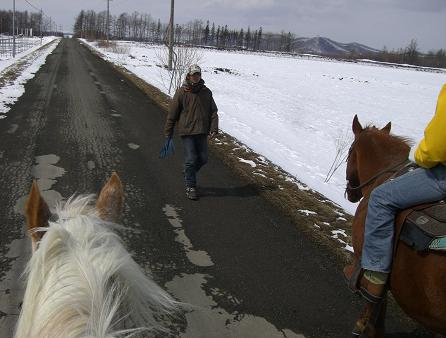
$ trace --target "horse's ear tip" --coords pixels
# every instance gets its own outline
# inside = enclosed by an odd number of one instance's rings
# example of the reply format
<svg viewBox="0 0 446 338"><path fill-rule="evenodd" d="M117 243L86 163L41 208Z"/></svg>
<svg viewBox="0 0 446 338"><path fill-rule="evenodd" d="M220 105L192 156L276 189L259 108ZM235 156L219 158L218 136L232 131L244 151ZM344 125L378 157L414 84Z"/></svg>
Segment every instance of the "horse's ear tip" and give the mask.
<svg viewBox="0 0 446 338"><path fill-rule="evenodd" d="M114 171L113 171L111 176L110 179L111 182L121 182L121 180L118 174Z"/></svg>
<svg viewBox="0 0 446 338"><path fill-rule="evenodd" d="M36 179L33 179L31 187L30 194L35 193L39 193L39 189L38 184Z"/></svg>

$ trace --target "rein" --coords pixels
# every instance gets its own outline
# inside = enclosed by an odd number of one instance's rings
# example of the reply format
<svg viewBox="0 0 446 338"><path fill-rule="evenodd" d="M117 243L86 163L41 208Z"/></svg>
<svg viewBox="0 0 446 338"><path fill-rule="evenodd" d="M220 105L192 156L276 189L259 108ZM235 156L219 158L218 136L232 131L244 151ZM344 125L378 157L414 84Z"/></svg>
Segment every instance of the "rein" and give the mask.
<svg viewBox="0 0 446 338"><path fill-rule="evenodd" d="M364 188L372 183L378 178L384 174L387 173L391 172L396 173L406 166L406 165L411 163L409 159L405 159L405 160L389 168L387 168L379 172L366 181L359 185L355 187L351 187L350 183L347 183L346 191L352 191ZM402 168L398 167L402 166Z"/></svg>

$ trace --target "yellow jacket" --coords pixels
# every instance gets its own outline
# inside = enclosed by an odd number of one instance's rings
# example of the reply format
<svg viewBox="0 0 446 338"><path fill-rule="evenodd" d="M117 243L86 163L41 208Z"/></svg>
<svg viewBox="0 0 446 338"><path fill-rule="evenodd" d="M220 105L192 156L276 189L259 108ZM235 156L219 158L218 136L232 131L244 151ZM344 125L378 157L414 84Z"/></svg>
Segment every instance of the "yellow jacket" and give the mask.
<svg viewBox="0 0 446 338"><path fill-rule="evenodd" d="M418 165L425 168L431 168L441 163L446 166L446 83L440 92L437 103L436 111L434 116L424 131L424 137L418 146L415 152L415 160Z"/></svg>

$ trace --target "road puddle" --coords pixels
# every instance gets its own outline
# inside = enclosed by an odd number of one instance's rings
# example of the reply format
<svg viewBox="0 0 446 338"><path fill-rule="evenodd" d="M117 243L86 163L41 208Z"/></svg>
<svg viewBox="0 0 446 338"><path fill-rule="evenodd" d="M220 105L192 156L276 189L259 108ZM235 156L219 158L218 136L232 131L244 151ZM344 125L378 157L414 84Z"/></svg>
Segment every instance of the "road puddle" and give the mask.
<svg viewBox="0 0 446 338"><path fill-rule="evenodd" d="M168 218L169 223L172 225L177 236L176 235L175 241L182 244L184 247L185 252L188 259L191 263L197 266L206 267L214 265L209 255L205 251L199 250L194 250L191 242L189 238L188 238L182 225L182 221L179 216L175 208L167 204L163 209L164 213Z"/></svg>
<svg viewBox="0 0 446 338"><path fill-rule="evenodd" d="M290 330L280 330L263 318L248 314L238 313L230 313L218 306L211 295L225 296L230 303L237 305L239 301L223 290L211 288L206 284L215 278L207 273L184 274L180 273L165 285L168 291L180 301L185 303L187 326L184 331L180 333L180 337L209 338L216 337L220 338L231 337L258 338L306 338L302 335L294 333ZM191 263L200 267L207 267L215 265L207 252L194 250L191 240L187 237L182 220L179 215L180 209L170 205L165 205L163 211L177 236L174 240L183 245L185 254Z"/></svg>
<svg viewBox="0 0 446 338"><path fill-rule="evenodd" d="M7 133L12 134L16 132L19 126L16 124L11 124L10 128L7 132Z"/></svg>
<svg viewBox="0 0 446 338"><path fill-rule="evenodd" d="M42 194L47 203L50 208L54 207L56 203L62 199L62 195L58 192L50 188L58 181L56 179L64 175L65 173L65 169L54 165L59 162L60 158L59 156L52 154L47 155L37 156L35 160L37 164L33 167L31 172L33 177L37 179L37 183Z"/></svg>
<svg viewBox="0 0 446 338"><path fill-rule="evenodd" d="M87 164L88 169L91 170L95 169L95 162L93 161L88 161Z"/></svg>

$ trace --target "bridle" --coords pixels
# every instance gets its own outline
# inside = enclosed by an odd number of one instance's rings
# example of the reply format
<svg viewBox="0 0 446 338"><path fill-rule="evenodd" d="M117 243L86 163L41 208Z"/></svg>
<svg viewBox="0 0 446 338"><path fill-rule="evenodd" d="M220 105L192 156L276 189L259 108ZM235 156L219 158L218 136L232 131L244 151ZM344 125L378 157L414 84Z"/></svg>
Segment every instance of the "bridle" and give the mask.
<svg viewBox="0 0 446 338"><path fill-rule="evenodd" d="M360 184L357 186L352 187L348 181L345 191L346 195L349 192L360 190L374 182L377 179L383 175L387 173L394 173L392 177L396 176L398 172L411 163L410 159L406 159L393 166L384 169L380 171L376 174L364 182ZM354 141L351 146L346 160L347 164L353 150L353 146L354 146L356 141Z"/></svg>

